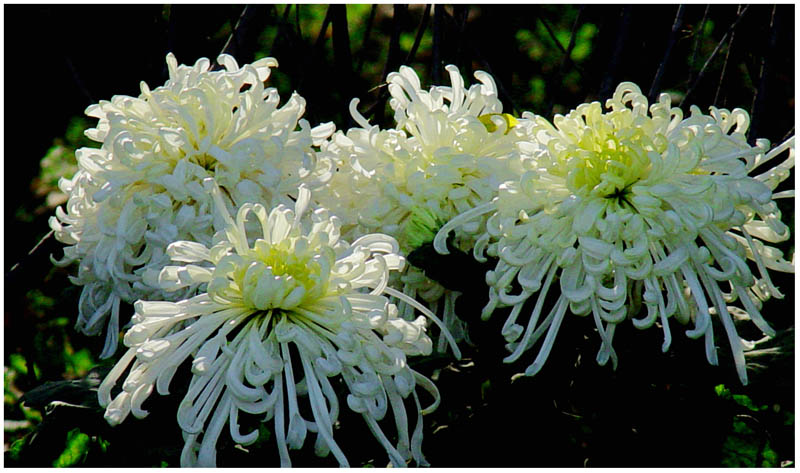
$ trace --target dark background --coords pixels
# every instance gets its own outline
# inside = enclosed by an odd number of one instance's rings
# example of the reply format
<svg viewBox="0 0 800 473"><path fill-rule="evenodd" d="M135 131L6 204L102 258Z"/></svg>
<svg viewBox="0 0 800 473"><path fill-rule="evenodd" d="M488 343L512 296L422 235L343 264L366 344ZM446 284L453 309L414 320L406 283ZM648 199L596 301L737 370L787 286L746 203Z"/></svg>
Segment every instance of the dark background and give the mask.
<svg viewBox="0 0 800 473"><path fill-rule="evenodd" d="M441 65L456 64L469 84L474 70L484 69L496 78L506 110L517 115L526 109L550 118L589 100L606 100L620 81L635 81L645 93L668 90L687 113L689 104L746 109L752 117L750 138L762 137L777 143L794 133L794 5L721 5L457 6L257 5L88 6L5 5L5 217L5 420L22 422L5 432L6 465L50 466L60 459L67 465L177 466L180 441L171 398L149 400L161 415L109 429L98 412L65 407L45 412L47 402L68 398L73 405L92 405L92 379L102 341L72 331L80 290L69 285L68 270L53 269L48 255L60 253L60 245L49 237L30 255L26 254L50 231L47 222L59 197L53 183L76 147L88 145L79 133L93 122L79 119L87 106L117 94L138 95L140 80L155 88L167 79L164 56L172 50L180 63L191 64L200 57L215 58L225 48L242 64L269 54L281 63L270 79L285 100L294 89L308 100L306 118L313 124L332 120L345 129L351 125L346 109L351 97L362 98L360 109L374 123L391 126L383 79L402 64L414 65L424 85L449 82ZM787 298L765 304L764 315L779 331L775 352L761 357L748 387L739 386L724 337L718 337L720 368L707 366L700 341L688 340L675 325L671 352L662 355L660 330L640 332L623 323L614 340L621 360L616 372L593 363L599 341L589 322L568 316L548 364L538 376L509 383L507 378L531 362L512 367L500 363L497 326L482 324L473 338L486 340L457 363L435 358L421 361L420 370L437 375L444 402L426 421L425 453L434 466L778 466L794 460L793 276L774 276ZM342 446L353 463L385 465L385 456L360 423L343 412ZM226 443L222 434L218 464L275 466L274 441L246 455ZM296 466L333 465L332 459L316 459L309 448L292 455ZM20 404L20 396L48 382L73 383L53 385L39 398ZM786 221L793 221L794 202L782 203Z"/></svg>

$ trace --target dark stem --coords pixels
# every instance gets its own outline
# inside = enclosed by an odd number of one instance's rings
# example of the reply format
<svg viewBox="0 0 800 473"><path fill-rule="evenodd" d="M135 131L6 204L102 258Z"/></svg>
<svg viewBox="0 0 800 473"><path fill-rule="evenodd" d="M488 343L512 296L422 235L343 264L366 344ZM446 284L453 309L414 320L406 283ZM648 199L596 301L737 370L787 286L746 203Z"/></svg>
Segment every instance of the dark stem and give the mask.
<svg viewBox="0 0 800 473"><path fill-rule="evenodd" d="M560 43L555 34L547 19L540 15L536 17L545 27L551 40L553 41L562 53L568 57L569 55L566 48ZM583 69L578 65L572 62L572 66L577 70L583 75ZM583 7L580 7L578 15L579 15ZM572 41L572 38L569 40Z"/></svg>
<svg viewBox="0 0 800 473"><path fill-rule="evenodd" d="M749 8L748 4L740 13L723 36L712 53L708 58L699 72L697 77L694 82L689 88L678 106L682 107L685 102L690 96L704 76L706 70L721 48L724 43L726 42L728 37L733 31Z"/></svg>
<svg viewBox="0 0 800 473"><path fill-rule="evenodd" d="M497 86L500 96L506 99L511 105L513 115L519 116L521 112L511 95L510 95L500 79L494 73L490 65L480 52L478 48L474 43L470 42L470 45L473 53L483 69L493 77Z"/></svg>
<svg viewBox="0 0 800 473"><path fill-rule="evenodd" d="M554 104L556 99L556 95L554 91L558 90L558 86L567 70L568 65L572 62L570 58L571 53L575 45L575 40L578 27L580 25L581 15L583 11L583 6L579 7L579 8L571 30L570 39L567 48L563 52L562 60L556 75L552 76L552 80L548 89L550 92L547 106L544 110L548 115L548 117L552 117ZM540 15L539 19L546 25L547 23Z"/></svg>
<svg viewBox="0 0 800 473"><path fill-rule="evenodd" d="M365 117L372 117L375 121L380 122L383 120L385 102L389 94L387 87L383 87L390 72L396 70L399 66L398 62L402 52L400 48L399 41L402 29L402 23L407 9L407 5L395 4L393 9L392 32L386 62L382 73L381 84L381 90L376 100L368 110L364 114Z"/></svg>
<svg viewBox="0 0 800 473"><path fill-rule="evenodd" d="M397 69L401 51L399 42L402 29L402 23L407 10L407 5L395 4L393 10L392 32L386 61L382 75L382 82L384 82L389 73Z"/></svg>
<svg viewBox="0 0 800 473"><path fill-rule="evenodd" d="M664 55L653 81L648 94L649 101L652 103L656 101L657 95L660 89L660 84L665 68L669 61L670 56L677 37L677 33L682 25L685 9L685 5L679 5Z"/></svg>
<svg viewBox="0 0 800 473"><path fill-rule="evenodd" d="M430 13L432 6L428 4L425 9L413 44L411 49L406 57L405 63L408 65L413 61L422 39L430 17Z"/></svg>
<svg viewBox="0 0 800 473"><path fill-rule="evenodd" d="M76 85L81 92L81 93L88 101L87 106L96 103L92 96L81 79L70 58L66 54L63 57L69 70Z"/></svg>
<svg viewBox="0 0 800 473"><path fill-rule="evenodd" d="M34 256L44 245L49 244L53 241L54 231L50 230L27 254L28 255L24 256L22 261L15 264L11 267L6 275L7 278L14 272L19 269L20 265L26 260Z"/></svg>
<svg viewBox="0 0 800 473"><path fill-rule="evenodd" d="M729 45L726 52L725 57L716 90L713 102L716 105L720 105L719 100L720 93L722 89L722 85L727 69L727 67L732 49L732 46L735 39L735 31L731 33ZM737 14L741 14L742 5L737 6Z"/></svg>
<svg viewBox="0 0 800 473"><path fill-rule="evenodd" d="M337 81L342 88L342 95L348 100L354 96L353 92L354 80L352 68L352 59L347 19L346 5L342 4L331 5L332 13L332 34L334 61L334 69L337 76ZM348 128L352 127L354 123L349 114L343 114L345 121L344 125Z"/></svg>
<svg viewBox="0 0 800 473"><path fill-rule="evenodd" d="M691 62L689 72L689 77L686 83L691 83L693 79L693 73L697 60L697 56L700 42L703 36L704 29L707 17L711 5L707 5L704 11L704 13L699 25L698 30L695 34L696 38L695 39Z"/></svg>
<svg viewBox="0 0 800 473"><path fill-rule="evenodd" d="M302 67L299 72L299 76L296 89L301 91L306 77L306 71L311 70L313 64L317 64L317 59L321 56L321 51L324 45L328 28L332 20L332 11L334 5L330 5L328 8L319 32L313 46L310 56L301 61Z"/></svg>
<svg viewBox="0 0 800 473"><path fill-rule="evenodd" d="M466 24L469 12L469 6L467 5L460 4L454 6L453 17L455 21L458 34L458 40L454 60L461 70L465 70L466 58L462 57L463 47L466 37L465 33L466 29Z"/></svg>
<svg viewBox="0 0 800 473"><path fill-rule="evenodd" d="M609 61L607 70L601 83L599 92L598 93L599 97L608 97L616 80L616 72L619 66L625 44L626 44L629 34L631 19L631 6L625 6L622 10L618 31L617 39L613 53Z"/></svg>
<svg viewBox="0 0 800 473"><path fill-rule="evenodd" d="M360 50L358 64L356 68L356 73L360 75L366 56L366 47L368 44L371 35L373 24L377 9L377 4L373 4L371 7L370 13L366 24L366 28Z"/></svg>
<svg viewBox="0 0 800 473"><path fill-rule="evenodd" d="M260 16L265 17L266 13L263 6L258 6L246 5L242 11L220 54L228 54L242 62L250 62L252 54L251 50L248 46L254 40L261 28L255 22ZM215 62L215 70L221 66ZM265 15L258 15L263 12Z"/></svg>
<svg viewBox="0 0 800 473"><path fill-rule="evenodd" d="M297 37L300 38L302 37L301 28L299 18L301 4L296 4L295 7L295 25Z"/></svg>
<svg viewBox="0 0 800 473"><path fill-rule="evenodd" d="M432 61L431 79L434 84L439 84L441 81L442 61L441 54L442 28L442 23L444 8L442 4L437 4L434 9L433 28Z"/></svg>
<svg viewBox="0 0 800 473"><path fill-rule="evenodd" d="M778 143L783 143L793 135L795 134L795 128L793 125L792 127L781 139Z"/></svg>
<svg viewBox="0 0 800 473"><path fill-rule="evenodd" d="M773 6L771 17L769 38L767 44L765 52L762 56L759 83L750 114L751 124L748 135L748 142L751 146L754 145L760 131L761 119L764 114L767 103L768 89L771 73L771 59L777 47L777 33L780 20L780 16L776 14L777 6Z"/></svg>
<svg viewBox="0 0 800 473"><path fill-rule="evenodd" d="M332 13L334 5L330 5L327 10L324 19L314 45L315 56L317 51L321 50L324 45L328 28L332 20Z"/></svg>
<svg viewBox="0 0 800 473"><path fill-rule="evenodd" d="M466 41L471 53L475 56L475 58L482 68L489 74L493 76L500 96L506 99L512 108L512 112L518 116L519 116L521 110L516 104L514 100L500 79L494 73L490 64L481 53L477 43L469 37L467 37ZM441 77L432 79L435 84L441 84ZM445 14L449 20L455 22L455 20L444 11L443 18Z"/></svg>
<svg viewBox="0 0 800 473"><path fill-rule="evenodd" d="M341 80L347 84L351 83L352 67L352 60L346 10L346 5L342 4L331 5L332 10L333 46L334 59L336 68L340 73L344 75Z"/></svg>
<svg viewBox="0 0 800 473"><path fill-rule="evenodd" d="M290 4L285 7L282 17L282 20L280 24L280 26L282 26L288 24L289 20L288 21L290 10L292 9L292 5Z"/></svg>

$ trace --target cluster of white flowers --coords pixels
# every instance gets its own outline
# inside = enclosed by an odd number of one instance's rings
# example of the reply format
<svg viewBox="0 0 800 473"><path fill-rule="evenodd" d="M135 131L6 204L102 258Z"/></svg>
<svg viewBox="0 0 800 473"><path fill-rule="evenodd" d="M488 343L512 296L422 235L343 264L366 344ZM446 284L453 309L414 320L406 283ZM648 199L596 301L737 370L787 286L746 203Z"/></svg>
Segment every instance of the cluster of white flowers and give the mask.
<svg viewBox="0 0 800 473"><path fill-rule="evenodd" d="M218 60L225 70L213 71L209 59L199 59L193 67L180 65L171 54L166 57L170 77L166 84L153 90L142 82L140 97L117 96L88 108L86 114L99 120L97 127L86 132L88 137L103 144L99 149L83 148L76 153L80 171L71 179L62 179L58 185L69 197L66 213L59 207L50 223L58 240L68 245L59 264L79 263L79 271L73 282L84 287L80 301L77 328L87 334L98 334L107 325L107 338L103 358L113 354L117 346L120 302L132 303L140 299L183 299L198 289L191 286L181 293L169 295L152 283L169 259L164 250L171 242L187 239L209 244L214 233L210 200L200 182L212 176L226 192L232 209L246 202L286 203L302 182L314 189L330 178L330 163L316 158L311 144L325 139L333 130L332 124L312 129L302 117L306 101L296 94L280 108L278 92L262 85L278 62L269 57L240 68L232 57L222 54Z"/></svg>
<svg viewBox="0 0 800 473"><path fill-rule="evenodd" d="M463 212L490 202L496 196L500 184L522 173L527 136L512 116L503 113L492 76L481 71L474 73L479 82L466 89L462 78L455 66L447 66L452 86L434 86L428 91L422 89L419 78L412 68L403 66L399 71L388 75L387 80L396 127L383 130L367 121L357 110L358 98L351 102L350 111L358 127L335 133L331 140L323 145L321 155L334 161L338 170L329 184L320 191L318 198L344 219L346 235L351 236L376 231L396 236L403 252L409 252L431 241L440 226ZM400 279L405 294L423 299L438 313L440 308L446 325L460 340L463 328L453 309L458 292L448 290L425 276L419 269L410 266ZM456 229L454 246L470 252L485 231L484 221L471 221ZM401 313L412 313L413 307L400 303Z"/></svg>
<svg viewBox="0 0 800 473"><path fill-rule="evenodd" d="M774 199L793 196L793 191L774 192L794 166L794 138L772 149L765 139L750 147L744 138L750 121L745 111L712 109L708 116L693 106L687 119L665 93L651 107L636 85L623 82L606 105L587 103L551 122L526 112L519 119L503 112L492 76L476 71L477 84L467 88L455 66L448 66L451 84L423 90L416 72L406 66L387 77L396 128L381 129L359 114L355 98L349 106L357 127L335 133L332 123L312 127L302 118L306 102L295 93L282 107L277 91L263 86L276 62L270 57L240 68L229 55L217 58L224 69L214 70L207 58L185 67L168 54L169 81L152 91L143 82L139 98L116 96L86 110L100 122L86 134L103 146L78 151L79 172L59 185L69 196L66 212L59 208L50 223L58 239L67 245L61 264L79 263L74 283L82 286L77 328L88 334L106 333L105 358L116 351L121 304L133 304L135 314L122 339L128 348L100 386L99 396L110 424L149 414L141 407L155 389L166 396L175 373L191 359L191 379L176 415L185 439L181 465L215 466L218 439L227 424L232 441L247 446L259 439L256 423L270 421L282 466L291 466L289 450L302 448L309 433L316 434L314 452L348 466L347 457L335 439L343 391L348 409L360 414L394 466L424 465L422 416L436 408L440 398L435 383L409 366L408 357L432 354L434 346L426 331L434 323L441 334L436 350L461 356L457 342L466 339L466 326L454 309L459 292L445 288L405 262L406 255L429 243L442 255L454 248L497 265L485 275L489 301L481 313L484 320L503 307L508 315L501 332L511 353L504 360L512 364L542 339L538 354L525 373L533 376L544 365L566 313L591 316L602 341L597 361L618 363L612 344L616 325L629 318L637 328L662 327L666 352L671 340L669 317L691 326L686 335L704 339L708 361L717 363L713 318L719 319L727 335L741 381L747 382L744 354L749 344L738 336L733 319L749 319L769 337L775 334L759 312L764 299L781 296L767 270L794 271L774 244L790 238ZM755 169L783 154L787 159L754 176ZM433 403L423 408L422 391ZM559 297L547 297L557 285Z"/></svg>
<svg viewBox="0 0 800 473"><path fill-rule="evenodd" d="M487 236L492 240L485 252L499 259L495 269L486 275L490 299L482 314L485 320L498 307L513 307L501 331L511 352L506 361L513 362L545 335L538 355L525 372L530 376L539 371L545 362L567 310L577 315L591 314L602 341L597 362L618 362L611 343L616 325L629 318L639 330L659 322L664 334L663 351L669 349L671 338L668 318L673 315L681 324L695 323L686 335L693 338L704 337L708 362L717 363L711 316L717 316L725 329L741 382L747 384L744 355L746 344L738 335L732 317L749 318L767 335L775 335L758 310L765 298L782 296L771 282L767 270L794 271L779 250L758 240L776 243L790 238L774 199L793 196L793 190L772 195L777 185L788 177L794 162L794 137L771 150L765 139L750 147L744 139L750 119L743 110L726 111L712 107L710 116L693 107L687 119L678 108L670 108L670 97L665 93L648 109L647 100L635 84L623 82L607 102L607 114L598 102L584 104L565 116L555 116L554 125L543 118L530 115L532 140L539 148L533 155L534 169L503 185L495 202L481 211L493 212L487 224ZM441 252L447 252L443 240L450 228L473 218L467 213L447 223L434 243ZM751 171L789 150L787 160L761 174L750 176ZM543 304L557 276L560 296L550 309ZM525 306L531 311L527 322L517 323ZM746 262L748 258L755 262L757 277ZM647 313L636 319L642 301ZM483 258L482 248L475 248L476 257ZM536 293L533 308L525 304ZM744 309L729 304L739 300Z"/></svg>
<svg viewBox="0 0 800 473"><path fill-rule="evenodd" d="M266 420L272 419L282 466L290 466L288 448L301 448L309 430L317 434L315 450L320 456L332 453L342 467L349 464L334 438L333 427L338 419L339 401L329 378L340 377L348 387L347 406L361 414L396 466L404 466L409 459L425 465L421 450L423 413L416 387L429 390L438 404L438 393L432 382L409 367L405 356L431 354L432 344L425 332L425 317L410 321L399 318L397 309L385 295L390 271L400 270L404 262L394 238L379 234L366 235L349 244L339 238L339 220L321 208L307 215L311 192L301 187L294 211L280 204L269 212L260 204L243 204L234 220L229 216L217 185L209 178L209 190L225 225L210 248L198 242L180 241L168 245L167 254L182 266L165 266L158 280L163 289L169 291L205 283L205 293L179 302L137 302L133 327L125 334L125 344L130 348L99 388L100 404L106 407L106 419L113 424L121 423L129 413L140 418L148 414L140 407L156 386L160 394L167 394L172 377L183 361L192 356L192 380L178 411L178 423L186 434L181 464L185 466L215 466L217 440L227 422L234 441L246 446L258 440L258 428L244 435L239 429L239 413L266 415ZM378 423L391 410L399 440L392 446ZM416 427L410 437L404 398L412 397L417 410ZM250 245L246 229L246 219L254 215L261 231ZM120 393L111 401L111 388L132 362ZM300 396L306 397L313 420L304 419L298 406Z"/></svg>

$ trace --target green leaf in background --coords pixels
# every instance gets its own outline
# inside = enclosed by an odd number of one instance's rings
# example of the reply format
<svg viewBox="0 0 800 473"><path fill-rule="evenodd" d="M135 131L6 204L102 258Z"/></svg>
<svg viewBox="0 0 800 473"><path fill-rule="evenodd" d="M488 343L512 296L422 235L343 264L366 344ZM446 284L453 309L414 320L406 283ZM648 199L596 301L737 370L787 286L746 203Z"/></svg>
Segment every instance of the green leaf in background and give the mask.
<svg viewBox="0 0 800 473"><path fill-rule="evenodd" d="M751 423L758 426L761 421L756 417L746 414L737 414L732 421L732 428L723 445L721 462L723 466L736 468L747 467L762 467L769 468L781 466L778 453L771 447L767 432L758 432L751 427ZM731 401L737 405L745 408L752 413L756 413L768 410L769 406L765 405L758 406L747 394L733 394L723 383L714 387L717 395L724 400ZM792 423L794 416L791 411L784 414L788 426ZM747 422L748 418L752 422Z"/></svg>
<svg viewBox="0 0 800 473"><path fill-rule="evenodd" d="M29 375L29 366L27 361L24 356L20 354L15 353L10 355L8 359L10 367L19 373L25 376ZM37 380L40 379L40 374L39 367L33 362L32 367L34 376Z"/></svg>
<svg viewBox="0 0 800 473"><path fill-rule="evenodd" d="M11 459L16 461L19 460L22 450L24 447L26 439L24 438L20 438L12 443L9 448L9 452Z"/></svg>
<svg viewBox="0 0 800 473"><path fill-rule="evenodd" d="M759 407L756 406L750 398L749 396L741 394L737 394L732 396L733 400L738 404L749 409L750 410L756 412L768 409L768 405L763 405Z"/></svg>
<svg viewBox="0 0 800 473"><path fill-rule="evenodd" d="M81 432L78 427L68 432L66 442L66 447L59 457L53 463L53 467L60 468L73 466L85 460L88 453L91 440L89 436Z"/></svg>
<svg viewBox="0 0 800 473"><path fill-rule="evenodd" d="M577 63L581 62L589 56L592 50L592 41L598 30L594 24L590 23L584 23L579 29L576 35L574 48L571 53L570 58Z"/></svg>

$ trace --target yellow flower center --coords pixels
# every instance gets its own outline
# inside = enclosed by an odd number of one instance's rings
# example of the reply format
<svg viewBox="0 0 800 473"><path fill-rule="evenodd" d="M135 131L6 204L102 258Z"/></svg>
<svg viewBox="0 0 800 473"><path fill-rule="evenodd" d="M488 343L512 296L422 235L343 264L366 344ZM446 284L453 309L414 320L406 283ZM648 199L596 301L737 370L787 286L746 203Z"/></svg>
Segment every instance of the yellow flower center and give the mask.
<svg viewBox="0 0 800 473"><path fill-rule="evenodd" d="M612 112L602 116L587 120L587 126L574 130L567 145L558 154L558 164L562 175L566 176L566 184L573 193L605 198L624 198L634 184L648 177L652 168L648 153L653 152L661 153L666 150L667 142L665 137L656 133L648 133L647 119L641 123L631 123L630 114L623 112Z"/></svg>
<svg viewBox="0 0 800 473"><path fill-rule="evenodd" d="M310 301L321 298L327 291L331 264L324 264L325 259L332 264L334 257L331 250L326 247L320 252L310 250L307 239L301 237L296 239L286 239L275 245L271 245L262 239L256 240L253 248L244 255L232 255L225 258L218 264L215 272L221 272L228 283L221 291L231 290L239 294L245 306L261 311L276 309L288 311ZM209 294L213 290L209 286Z"/></svg>

